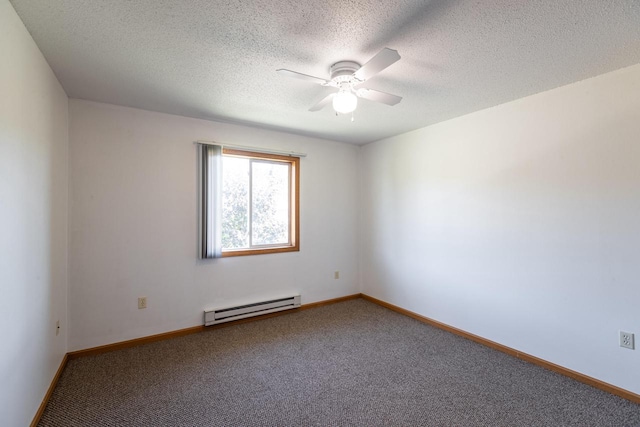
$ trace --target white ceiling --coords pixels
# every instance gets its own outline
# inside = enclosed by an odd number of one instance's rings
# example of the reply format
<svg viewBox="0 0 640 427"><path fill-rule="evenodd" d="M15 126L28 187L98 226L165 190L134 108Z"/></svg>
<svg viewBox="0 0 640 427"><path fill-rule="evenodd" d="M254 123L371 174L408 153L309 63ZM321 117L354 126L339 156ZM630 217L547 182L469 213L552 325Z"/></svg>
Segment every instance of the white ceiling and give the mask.
<svg viewBox="0 0 640 427"><path fill-rule="evenodd" d="M640 62L640 0L433 0L429 1L339 0L312 1L262 0L245 1L239 0L121 0L99 1L73 0L10 0L70 97L97 101L187 116L240 123L359 144L374 141ZM336 117L330 106L315 114L307 110L332 89L277 75L275 69L284 68L328 79L328 67L339 60L353 60L363 64L385 46L398 51L403 58L367 82L364 86L403 96L403 102L393 107L360 100L353 124L347 116Z"/></svg>

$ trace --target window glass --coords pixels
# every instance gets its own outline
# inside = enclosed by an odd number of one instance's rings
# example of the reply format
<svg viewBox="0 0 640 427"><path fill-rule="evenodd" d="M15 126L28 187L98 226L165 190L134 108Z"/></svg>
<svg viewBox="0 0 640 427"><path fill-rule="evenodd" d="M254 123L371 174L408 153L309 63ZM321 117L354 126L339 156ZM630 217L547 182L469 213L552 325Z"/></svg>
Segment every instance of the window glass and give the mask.
<svg viewBox="0 0 640 427"><path fill-rule="evenodd" d="M289 198L290 190L289 183L290 165L286 163L281 163L255 160L251 162L252 168L252 222L252 245L286 245L290 243L289 232L289 223L290 209Z"/></svg>
<svg viewBox="0 0 640 427"><path fill-rule="evenodd" d="M222 199L222 244L223 250L228 249L249 248L249 182L250 160L246 158L223 156L223 173L222 186L223 190Z"/></svg>

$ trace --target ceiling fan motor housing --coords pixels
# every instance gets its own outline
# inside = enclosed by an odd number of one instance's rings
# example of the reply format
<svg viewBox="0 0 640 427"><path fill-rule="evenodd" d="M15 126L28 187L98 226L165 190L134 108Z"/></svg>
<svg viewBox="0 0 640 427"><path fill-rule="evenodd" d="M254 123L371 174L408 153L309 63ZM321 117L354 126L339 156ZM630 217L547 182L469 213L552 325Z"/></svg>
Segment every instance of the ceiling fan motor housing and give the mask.
<svg viewBox="0 0 640 427"><path fill-rule="evenodd" d="M332 81L338 84L346 82L351 82L356 79L353 75L361 66L359 63L351 61L341 61L332 65L330 68L331 81Z"/></svg>

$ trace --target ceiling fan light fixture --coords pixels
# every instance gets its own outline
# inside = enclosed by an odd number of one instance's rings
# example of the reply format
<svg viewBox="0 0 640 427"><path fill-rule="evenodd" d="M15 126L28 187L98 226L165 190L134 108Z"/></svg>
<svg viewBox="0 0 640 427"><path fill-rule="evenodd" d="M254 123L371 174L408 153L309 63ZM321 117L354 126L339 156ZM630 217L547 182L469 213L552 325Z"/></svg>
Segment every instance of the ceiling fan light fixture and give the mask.
<svg viewBox="0 0 640 427"><path fill-rule="evenodd" d="M357 106L357 96L349 90L341 90L333 97L333 108L337 113L346 114L353 112Z"/></svg>

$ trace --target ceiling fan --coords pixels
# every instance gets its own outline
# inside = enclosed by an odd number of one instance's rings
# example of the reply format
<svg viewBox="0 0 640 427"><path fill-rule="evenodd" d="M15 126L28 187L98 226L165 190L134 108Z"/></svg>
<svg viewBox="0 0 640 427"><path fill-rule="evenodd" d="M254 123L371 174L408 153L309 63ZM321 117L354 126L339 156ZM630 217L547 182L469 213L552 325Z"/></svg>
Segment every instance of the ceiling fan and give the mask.
<svg viewBox="0 0 640 427"><path fill-rule="evenodd" d="M336 113L348 114L353 112L357 107L358 97L392 106L397 104L401 101L402 97L371 89L357 87L397 61L401 58L397 51L388 48L384 48L370 60L362 66L358 62L348 61L341 61L334 64L330 67L330 79L328 80L284 69L275 70L281 75L295 78L326 86L337 88L337 92L329 94L312 107L308 111L319 111L331 102Z"/></svg>

